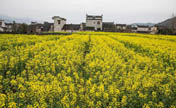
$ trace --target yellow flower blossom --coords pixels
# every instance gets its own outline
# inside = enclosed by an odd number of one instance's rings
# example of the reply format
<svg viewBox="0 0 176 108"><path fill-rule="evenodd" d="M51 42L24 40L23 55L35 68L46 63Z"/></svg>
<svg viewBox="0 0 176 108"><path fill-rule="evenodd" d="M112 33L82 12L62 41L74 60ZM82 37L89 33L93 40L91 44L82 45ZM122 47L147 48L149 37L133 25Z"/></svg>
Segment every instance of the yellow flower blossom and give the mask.
<svg viewBox="0 0 176 108"><path fill-rule="evenodd" d="M4 34L0 34L0 94L0 107L4 108L5 107L13 108L17 107L38 108L46 108L65 107L70 108L75 107L80 108L95 107L99 108L103 107L112 108L129 107L158 108L162 108L166 107L175 108L175 97L176 61L176 36L162 35L156 35L132 33L88 32L76 32L69 35L45 35L47 36L16 34L18 35Z"/></svg>

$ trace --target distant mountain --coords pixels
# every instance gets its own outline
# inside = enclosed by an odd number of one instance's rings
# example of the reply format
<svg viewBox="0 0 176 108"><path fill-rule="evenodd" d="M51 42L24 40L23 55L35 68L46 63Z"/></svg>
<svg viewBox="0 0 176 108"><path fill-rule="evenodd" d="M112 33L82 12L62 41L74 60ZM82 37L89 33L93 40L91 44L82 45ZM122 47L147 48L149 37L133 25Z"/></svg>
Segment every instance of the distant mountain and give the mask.
<svg viewBox="0 0 176 108"><path fill-rule="evenodd" d="M10 23L12 23L14 21L17 23L25 23L30 24L32 20L33 21L37 21L31 18L18 18L12 17L5 15L0 15L0 19L3 20L5 20L5 22ZM42 21L38 21L36 22L43 23L43 21Z"/></svg>
<svg viewBox="0 0 176 108"><path fill-rule="evenodd" d="M135 26L139 25L146 26L150 26L150 27L155 25L155 23L132 23L134 24L130 24L135 27Z"/></svg>
<svg viewBox="0 0 176 108"><path fill-rule="evenodd" d="M176 30L176 17L172 17L174 18L170 18L164 21L157 24L158 26L165 27L170 29L174 27Z"/></svg>

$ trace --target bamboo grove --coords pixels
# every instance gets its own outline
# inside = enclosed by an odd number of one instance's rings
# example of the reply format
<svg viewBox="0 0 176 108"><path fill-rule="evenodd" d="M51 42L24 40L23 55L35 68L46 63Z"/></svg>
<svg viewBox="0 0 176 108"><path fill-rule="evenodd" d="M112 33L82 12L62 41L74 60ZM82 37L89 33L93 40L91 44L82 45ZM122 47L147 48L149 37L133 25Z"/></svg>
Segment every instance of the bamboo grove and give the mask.
<svg viewBox="0 0 176 108"><path fill-rule="evenodd" d="M65 36L58 35L60 36L49 35L45 36L29 35L0 35L0 107L5 108L83 108L159 108L176 108L176 36L149 35L145 34L125 33L81 32Z"/></svg>

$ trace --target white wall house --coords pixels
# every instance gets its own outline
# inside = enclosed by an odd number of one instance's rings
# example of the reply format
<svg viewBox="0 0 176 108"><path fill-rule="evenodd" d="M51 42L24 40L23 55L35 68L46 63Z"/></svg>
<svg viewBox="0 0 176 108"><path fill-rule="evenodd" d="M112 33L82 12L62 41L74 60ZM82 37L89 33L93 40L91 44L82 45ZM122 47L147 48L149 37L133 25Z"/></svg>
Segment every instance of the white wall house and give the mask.
<svg viewBox="0 0 176 108"><path fill-rule="evenodd" d="M0 20L0 32L4 32L5 30L5 21L4 20Z"/></svg>
<svg viewBox="0 0 176 108"><path fill-rule="evenodd" d="M155 26L153 26L149 29L151 30L151 34L156 34L158 32L158 28Z"/></svg>
<svg viewBox="0 0 176 108"><path fill-rule="evenodd" d="M4 20L0 20L0 25L1 27L5 27L5 21Z"/></svg>
<svg viewBox="0 0 176 108"><path fill-rule="evenodd" d="M4 28L0 26L0 32L4 32Z"/></svg>
<svg viewBox="0 0 176 108"><path fill-rule="evenodd" d="M141 33L150 33L151 31L149 26L141 25L137 25L137 29L136 32Z"/></svg>
<svg viewBox="0 0 176 108"><path fill-rule="evenodd" d="M12 32L13 26L13 24L11 23L5 23L6 28L6 32Z"/></svg>
<svg viewBox="0 0 176 108"><path fill-rule="evenodd" d="M54 32L61 31L62 31L62 29L66 23L66 19L59 16L55 16L51 18L54 20Z"/></svg>
<svg viewBox="0 0 176 108"><path fill-rule="evenodd" d="M141 27L143 26L138 26L137 29L137 31L149 31L151 29L148 27L144 27L146 26Z"/></svg>
<svg viewBox="0 0 176 108"><path fill-rule="evenodd" d="M127 25L125 24L116 24L116 27L118 31L122 31L127 29Z"/></svg>
<svg viewBox="0 0 176 108"><path fill-rule="evenodd" d="M94 30L102 30L103 29L102 25L103 27L103 15L99 16L86 15L86 27L94 27Z"/></svg>

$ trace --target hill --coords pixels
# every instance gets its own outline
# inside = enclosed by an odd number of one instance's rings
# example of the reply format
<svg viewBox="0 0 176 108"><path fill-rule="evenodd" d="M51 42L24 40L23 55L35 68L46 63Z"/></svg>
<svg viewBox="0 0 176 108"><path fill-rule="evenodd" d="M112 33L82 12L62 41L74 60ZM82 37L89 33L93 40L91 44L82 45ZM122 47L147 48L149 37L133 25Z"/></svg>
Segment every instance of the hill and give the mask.
<svg viewBox="0 0 176 108"><path fill-rule="evenodd" d="M174 18L170 18L164 21L157 24L158 26L163 27L170 29L174 28L175 30L176 28L176 17L172 17Z"/></svg>
<svg viewBox="0 0 176 108"><path fill-rule="evenodd" d="M17 23L25 23L29 24L33 21L35 21L37 20L35 20L31 18L17 18L5 15L1 15L0 13L0 18L1 20L5 20L6 23L12 23L14 21ZM37 21L38 22L42 23L44 21Z"/></svg>

